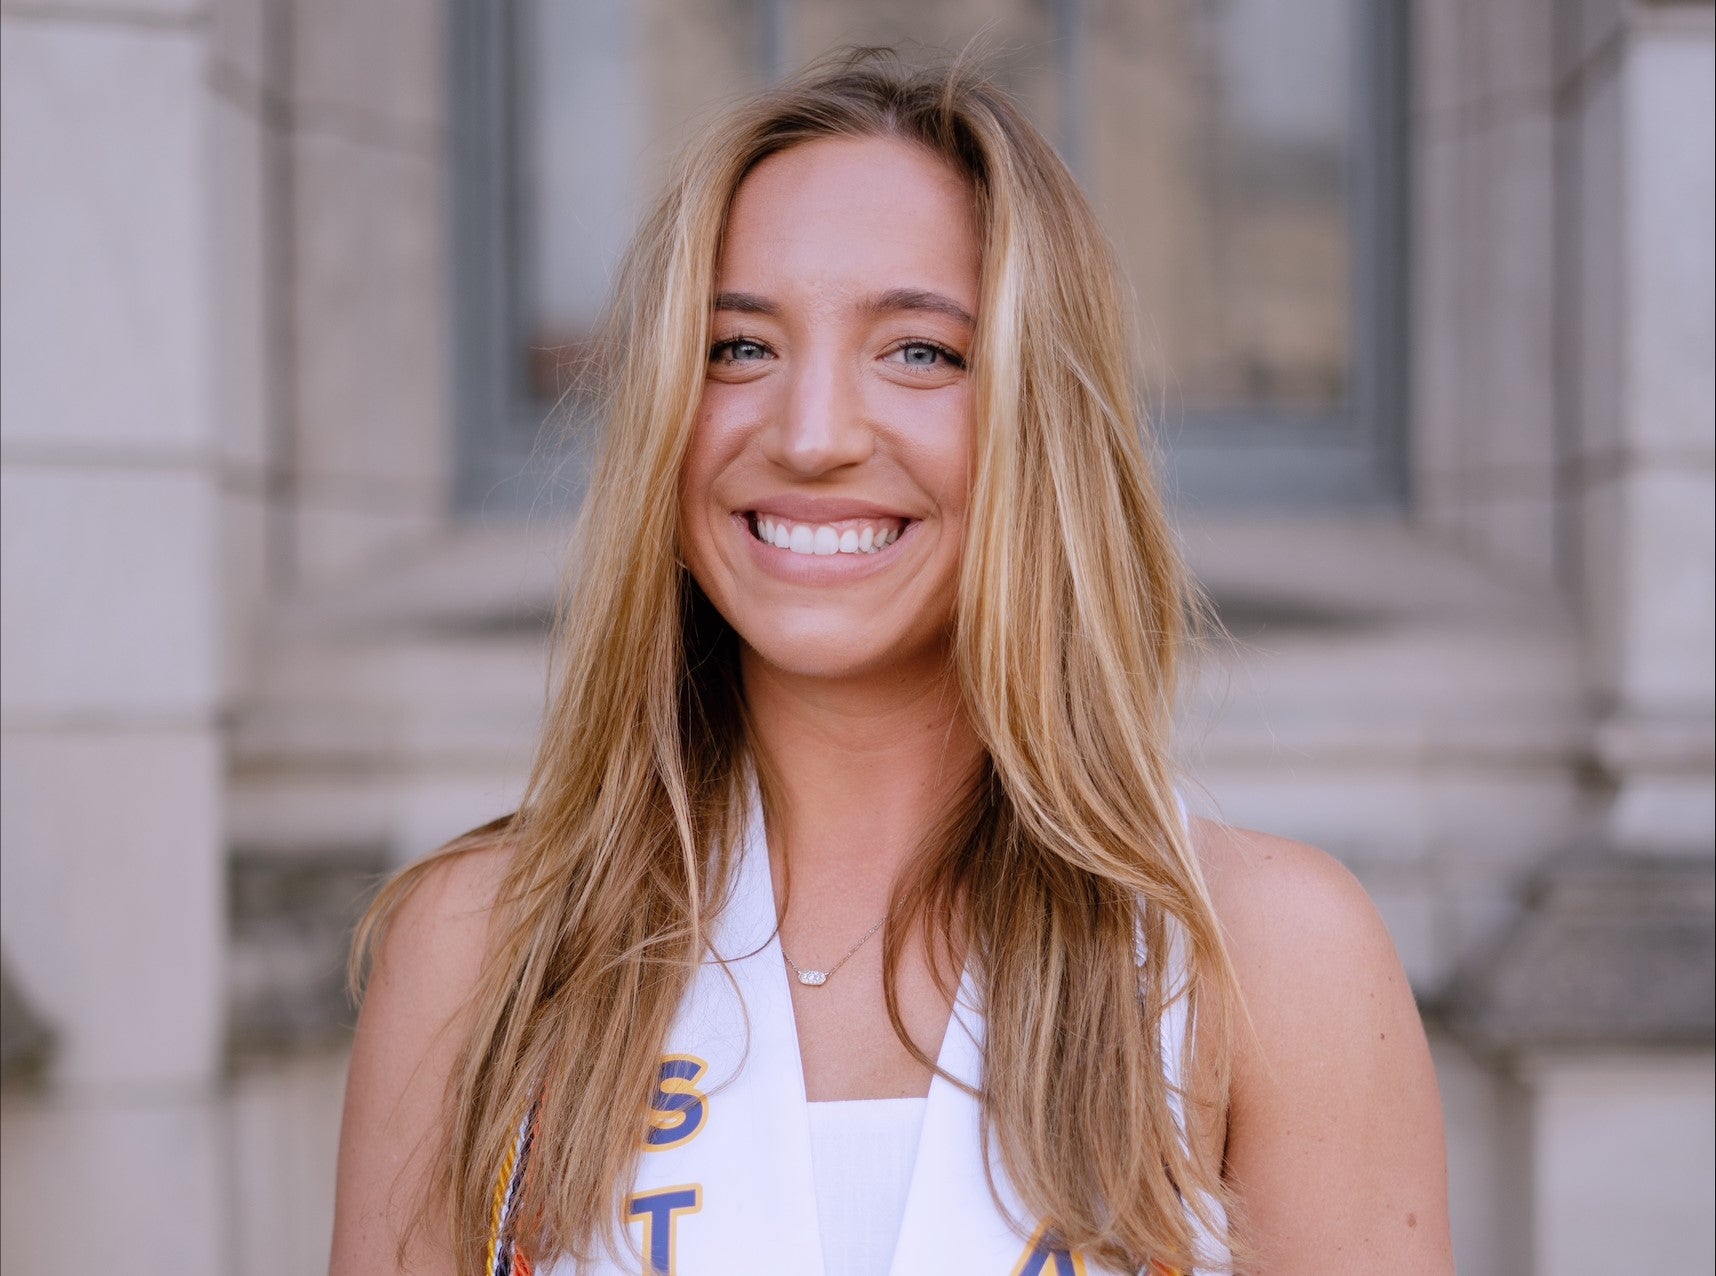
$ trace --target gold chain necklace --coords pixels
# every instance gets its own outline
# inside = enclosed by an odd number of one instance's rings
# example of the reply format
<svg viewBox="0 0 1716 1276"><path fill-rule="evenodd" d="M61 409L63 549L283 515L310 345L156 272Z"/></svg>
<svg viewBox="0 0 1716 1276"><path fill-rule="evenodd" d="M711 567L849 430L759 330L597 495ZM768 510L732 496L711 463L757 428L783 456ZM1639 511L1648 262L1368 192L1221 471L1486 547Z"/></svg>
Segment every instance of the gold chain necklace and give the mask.
<svg viewBox="0 0 1716 1276"><path fill-rule="evenodd" d="M781 951L783 958L796 975L801 984L813 987L821 986L865 944L883 926L886 916L879 920L836 962L825 970L801 968L785 951L783 943Z"/></svg>

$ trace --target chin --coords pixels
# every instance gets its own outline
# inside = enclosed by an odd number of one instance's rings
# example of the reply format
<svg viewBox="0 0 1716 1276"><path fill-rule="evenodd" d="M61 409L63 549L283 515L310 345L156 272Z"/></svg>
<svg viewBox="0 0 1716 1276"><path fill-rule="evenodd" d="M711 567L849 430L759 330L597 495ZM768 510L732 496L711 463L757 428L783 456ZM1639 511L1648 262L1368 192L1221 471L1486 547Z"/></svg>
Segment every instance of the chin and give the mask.
<svg viewBox="0 0 1716 1276"><path fill-rule="evenodd" d="M813 679L832 683L885 679L895 681L910 668L923 666L925 662L946 663L947 638L925 638L917 635L879 632L876 626L833 624L801 627L766 625L737 627L752 660L771 672L797 679Z"/></svg>

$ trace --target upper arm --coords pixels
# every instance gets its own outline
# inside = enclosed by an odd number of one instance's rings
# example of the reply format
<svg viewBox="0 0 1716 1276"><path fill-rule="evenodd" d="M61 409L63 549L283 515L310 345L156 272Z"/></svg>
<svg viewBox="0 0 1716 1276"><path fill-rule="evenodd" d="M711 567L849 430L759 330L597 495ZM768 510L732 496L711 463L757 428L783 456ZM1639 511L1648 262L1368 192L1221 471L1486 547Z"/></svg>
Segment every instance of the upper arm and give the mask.
<svg viewBox="0 0 1716 1276"><path fill-rule="evenodd" d="M453 1276L454 1266L446 1208L423 1215L422 1226L413 1230L444 1135L447 1085L463 1040L467 1001L478 976L488 940L488 919L504 865L504 854L496 848L453 854L430 868L393 913L374 956L352 1049L340 1139L331 1276L393 1271L401 1260L400 1241L409 1234L403 1269L428 1276Z"/></svg>
<svg viewBox="0 0 1716 1276"><path fill-rule="evenodd" d="M1333 859L1307 846L1257 834L1220 829L1205 837L1217 847L1206 859L1211 892L1229 944L1245 1008L1237 1024L1224 1169L1243 1210L1244 1235L1260 1273L1447 1273L1453 1270L1447 1219L1446 1155L1439 1098L1426 1037L1405 975L1381 918L1356 879Z"/></svg>

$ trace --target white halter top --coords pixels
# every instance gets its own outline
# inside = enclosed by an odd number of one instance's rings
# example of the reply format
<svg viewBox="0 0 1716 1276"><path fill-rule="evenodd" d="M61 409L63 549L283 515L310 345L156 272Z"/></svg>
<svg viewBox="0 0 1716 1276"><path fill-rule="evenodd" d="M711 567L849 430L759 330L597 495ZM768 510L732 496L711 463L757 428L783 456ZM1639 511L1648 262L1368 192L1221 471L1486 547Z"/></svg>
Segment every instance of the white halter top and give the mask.
<svg viewBox="0 0 1716 1276"><path fill-rule="evenodd" d="M812 1130L828 1123L806 1101L787 971L778 943L775 900L760 805L755 803L730 901L713 926L712 952L694 976L664 1051L648 1133L627 1210L628 1237L639 1258L622 1254L579 1265L566 1256L532 1265L508 1243L510 1212L528 1159L530 1117L498 1179L488 1276L610 1276L642 1270L648 1276L712 1276L751 1271L834 1276L842 1270L825 1262L824 1216L841 1235L850 1235L849 1211L825 1204ZM1062 1248L1050 1228L1026 1212L995 1154L993 1192L986 1172L979 1101L948 1076L976 1090L982 1080L984 1024L980 998L968 972L956 997L933 1079L902 1190L898 1163L893 1167L894 1197L876 1212L864 1262L889 1276L921 1276L953 1272L1000 1276L1109 1276L1095 1261ZM1163 1061L1172 1096L1187 1025L1183 1002L1176 1002L1163 1018ZM1197 1233L1207 1264L1224 1267L1228 1254L1213 1238Z"/></svg>
<svg viewBox="0 0 1716 1276"><path fill-rule="evenodd" d="M927 1100L920 1097L810 1102L808 1108L824 1276L886 1276L907 1202Z"/></svg>

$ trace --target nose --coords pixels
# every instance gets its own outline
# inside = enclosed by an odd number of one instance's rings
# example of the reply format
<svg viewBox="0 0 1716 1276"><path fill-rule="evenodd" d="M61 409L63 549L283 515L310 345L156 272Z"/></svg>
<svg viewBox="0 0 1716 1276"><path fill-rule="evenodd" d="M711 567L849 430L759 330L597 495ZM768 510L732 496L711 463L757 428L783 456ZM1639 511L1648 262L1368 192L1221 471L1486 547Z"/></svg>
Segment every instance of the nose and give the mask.
<svg viewBox="0 0 1716 1276"><path fill-rule="evenodd" d="M783 378L785 392L764 441L765 453L771 461L801 478L815 478L866 460L874 449L874 437L862 411L856 376L845 366L845 361L831 355L803 360Z"/></svg>

